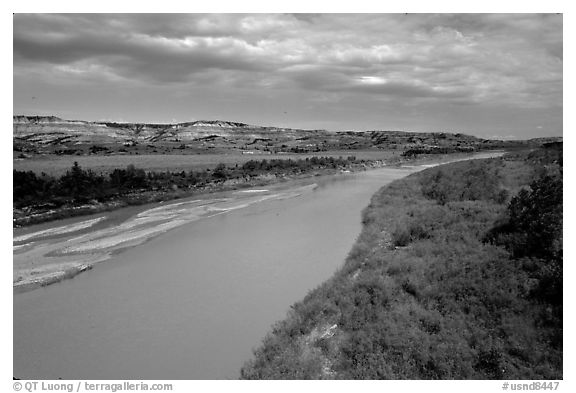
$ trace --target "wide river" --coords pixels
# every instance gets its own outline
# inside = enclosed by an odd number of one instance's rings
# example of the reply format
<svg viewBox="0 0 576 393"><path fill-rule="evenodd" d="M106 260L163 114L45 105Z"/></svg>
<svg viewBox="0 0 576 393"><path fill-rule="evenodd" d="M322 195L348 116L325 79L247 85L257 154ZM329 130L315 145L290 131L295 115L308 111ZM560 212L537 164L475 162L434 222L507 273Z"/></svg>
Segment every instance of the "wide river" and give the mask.
<svg viewBox="0 0 576 393"><path fill-rule="evenodd" d="M372 195L384 185L423 168L385 168L356 173L328 176L214 196L125 209L97 216L48 224L15 232L15 259L20 257L16 250L31 248L31 259L44 250L55 258L93 257L101 261L93 269L61 282L26 292L14 294L13 317L14 376L29 379L237 379L240 368L274 323L283 318L291 305L332 275L341 266L361 229L361 212L368 204Z"/></svg>

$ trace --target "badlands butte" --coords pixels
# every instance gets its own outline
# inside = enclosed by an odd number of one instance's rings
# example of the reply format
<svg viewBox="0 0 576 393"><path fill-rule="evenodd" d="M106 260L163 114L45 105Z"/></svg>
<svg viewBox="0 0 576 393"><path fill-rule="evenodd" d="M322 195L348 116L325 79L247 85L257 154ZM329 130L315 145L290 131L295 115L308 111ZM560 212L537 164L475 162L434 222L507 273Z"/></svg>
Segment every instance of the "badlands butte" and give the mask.
<svg viewBox="0 0 576 393"><path fill-rule="evenodd" d="M171 124L96 122L63 119L53 116L13 116L13 138L15 158L22 159L33 158L39 155L110 155L175 154L179 155L208 154L236 155L243 154L318 154L337 151L352 152L359 151L396 152L404 155L464 152L522 146L545 141L541 139L528 141L507 141L484 139L459 133L430 133L395 131L349 131L331 132L324 130L309 130L252 125L227 121L199 121Z"/></svg>

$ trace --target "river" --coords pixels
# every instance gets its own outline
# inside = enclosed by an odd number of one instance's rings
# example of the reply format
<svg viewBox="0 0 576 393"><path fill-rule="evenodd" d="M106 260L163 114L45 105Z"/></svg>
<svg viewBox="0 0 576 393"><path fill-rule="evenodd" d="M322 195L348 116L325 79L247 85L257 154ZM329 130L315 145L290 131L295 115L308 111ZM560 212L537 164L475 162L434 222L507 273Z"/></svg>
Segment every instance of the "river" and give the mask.
<svg viewBox="0 0 576 393"><path fill-rule="evenodd" d="M57 283L14 295L13 304L14 377L31 379L236 379L244 361L248 360L274 322L283 318L291 305L332 275L341 266L361 229L361 212L379 187L423 168L387 168L323 177L215 196L126 209L89 218L75 219L72 224L52 223L15 233L15 261L50 257L67 263L75 258L101 260L93 269Z"/></svg>

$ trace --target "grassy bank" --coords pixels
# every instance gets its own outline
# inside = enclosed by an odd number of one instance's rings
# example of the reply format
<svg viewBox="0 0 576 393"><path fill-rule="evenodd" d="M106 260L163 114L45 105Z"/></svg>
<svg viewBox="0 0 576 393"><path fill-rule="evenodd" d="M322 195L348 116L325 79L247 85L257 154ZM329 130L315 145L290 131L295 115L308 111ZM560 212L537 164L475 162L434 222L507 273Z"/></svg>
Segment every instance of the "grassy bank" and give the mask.
<svg viewBox="0 0 576 393"><path fill-rule="evenodd" d="M395 182L378 192L363 213L363 230L342 268L330 279L293 306L285 319L276 324L241 372L244 379L309 379L333 378L352 379L562 379L562 152L561 147L511 155L504 158L461 162L430 169Z"/></svg>

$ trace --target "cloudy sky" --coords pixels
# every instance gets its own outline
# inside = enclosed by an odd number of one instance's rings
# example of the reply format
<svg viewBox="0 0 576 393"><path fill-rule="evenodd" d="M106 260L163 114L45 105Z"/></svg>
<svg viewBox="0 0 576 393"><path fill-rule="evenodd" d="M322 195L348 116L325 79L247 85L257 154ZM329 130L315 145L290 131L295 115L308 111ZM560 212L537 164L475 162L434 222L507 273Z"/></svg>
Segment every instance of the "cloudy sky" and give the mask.
<svg viewBox="0 0 576 393"><path fill-rule="evenodd" d="M335 130L398 130L463 132L486 137L523 138L562 134L562 77L563 57L562 16L553 14L452 14L433 15L425 14L253 14L171 14L95 15L15 14L13 33L14 114L55 115L69 119L126 121L131 122L179 122L204 119L220 119L264 125Z"/></svg>

